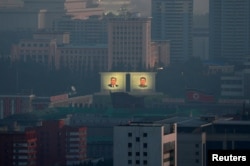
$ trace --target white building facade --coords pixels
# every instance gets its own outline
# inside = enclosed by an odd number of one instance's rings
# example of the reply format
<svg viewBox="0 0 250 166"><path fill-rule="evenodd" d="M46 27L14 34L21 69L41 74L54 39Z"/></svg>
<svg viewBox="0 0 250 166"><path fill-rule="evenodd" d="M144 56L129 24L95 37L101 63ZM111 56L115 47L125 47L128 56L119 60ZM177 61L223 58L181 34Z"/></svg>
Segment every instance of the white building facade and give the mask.
<svg viewBox="0 0 250 166"><path fill-rule="evenodd" d="M127 166L132 165L165 166L173 166L177 165L176 161L176 132L175 134L176 129L176 125L174 124L171 125L157 124L132 123L127 125L115 126L114 129L114 141L113 139L114 147L114 166Z"/></svg>

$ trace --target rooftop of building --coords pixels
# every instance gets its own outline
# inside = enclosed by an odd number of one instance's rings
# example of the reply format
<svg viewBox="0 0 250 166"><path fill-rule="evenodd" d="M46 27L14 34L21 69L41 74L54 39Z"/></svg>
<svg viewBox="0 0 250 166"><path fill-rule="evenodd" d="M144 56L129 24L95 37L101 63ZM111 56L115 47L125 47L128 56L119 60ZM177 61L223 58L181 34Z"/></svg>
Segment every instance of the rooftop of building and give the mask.
<svg viewBox="0 0 250 166"><path fill-rule="evenodd" d="M250 125L250 121L235 120L227 119L220 119L215 121L214 120L213 124L218 125L239 125L237 126L244 125Z"/></svg>

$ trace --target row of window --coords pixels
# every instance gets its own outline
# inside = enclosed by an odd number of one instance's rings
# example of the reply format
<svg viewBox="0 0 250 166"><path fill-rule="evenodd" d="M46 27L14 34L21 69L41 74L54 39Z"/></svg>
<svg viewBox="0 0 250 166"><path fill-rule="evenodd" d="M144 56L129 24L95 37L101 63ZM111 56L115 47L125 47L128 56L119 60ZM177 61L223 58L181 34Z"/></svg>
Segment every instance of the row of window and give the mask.
<svg viewBox="0 0 250 166"><path fill-rule="evenodd" d="M144 164L142 165L147 165L148 163L148 161L147 160L143 160L142 162L139 160L135 160L135 163L134 164L139 165ZM128 165L132 165L133 163L132 160L128 160Z"/></svg>
<svg viewBox="0 0 250 166"><path fill-rule="evenodd" d="M128 137L132 137L133 136L132 132L129 132L128 135ZM148 133L143 133L143 137L148 137ZM139 140L139 137L136 137L136 140Z"/></svg>
<svg viewBox="0 0 250 166"><path fill-rule="evenodd" d="M21 43L21 47L49 47L49 44L47 43Z"/></svg>
<svg viewBox="0 0 250 166"><path fill-rule="evenodd" d="M127 41L129 40L123 41L118 40L120 41L115 41L115 40L111 43L113 44L113 48L121 47L122 46L126 46L130 48L131 49L142 49L142 41Z"/></svg>
<svg viewBox="0 0 250 166"><path fill-rule="evenodd" d="M125 52L117 52L119 51L115 52L114 50L113 55L132 55L130 54L135 55L142 55L142 52L141 51L131 52L123 51Z"/></svg>
<svg viewBox="0 0 250 166"><path fill-rule="evenodd" d="M132 36L137 35L138 36L139 34L140 36L142 31L113 31L113 35L134 35Z"/></svg>
<svg viewBox="0 0 250 166"><path fill-rule="evenodd" d="M99 64L101 65L96 65L87 67L83 66L76 66L72 64L65 64L62 66L67 67L72 70L75 71L85 71L90 70L88 71L97 70L103 70L107 69L107 66L105 65Z"/></svg>
<svg viewBox="0 0 250 166"><path fill-rule="evenodd" d="M47 55L33 55L35 54L30 55L24 54L22 54L19 56L25 58L23 59L30 58L40 59L43 58L45 59L49 56Z"/></svg>
<svg viewBox="0 0 250 166"><path fill-rule="evenodd" d="M143 143L143 148L147 148L148 146L148 144L147 143ZM132 145L132 143L128 143L128 148L132 148L133 143ZM136 137L136 142L140 142L140 138L138 137Z"/></svg>
<svg viewBox="0 0 250 166"><path fill-rule="evenodd" d="M222 91L226 91L235 92L242 92L244 90L240 88L222 88Z"/></svg>
<svg viewBox="0 0 250 166"><path fill-rule="evenodd" d="M222 80L222 82L221 80L222 84L242 84L242 80Z"/></svg>
<svg viewBox="0 0 250 166"><path fill-rule="evenodd" d="M90 61L90 59L100 61L100 60L103 61L104 59L104 57L102 56L65 56L63 57L62 55L61 60L62 61L66 60L67 61L71 60L72 61L81 60L85 60L89 59Z"/></svg>
<svg viewBox="0 0 250 166"><path fill-rule="evenodd" d="M21 49L20 52L23 53L39 53L37 54L41 53L39 54L44 53L48 54L47 53L49 52L48 49L44 50L30 50L32 49L29 50L25 49Z"/></svg>
<svg viewBox="0 0 250 166"><path fill-rule="evenodd" d="M115 41L116 40L120 40L118 41L123 40L130 40L141 41L142 40L142 36L141 35L139 36L113 36L113 40Z"/></svg>
<svg viewBox="0 0 250 166"><path fill-rule="evenodd" d="M140 57L113 57L113 60L122 60L120 61L127 60L139 60L142 58Z"/></svg>
<svg viewBox="0 0 250 166"><path fill-rule="evenodd" d="M126 26L122 26L116 25L118 26L114 26L114 30L120 30L118 31L123 30L133 30L131 31L138 30L142 30L142 26L132 26L130 25Z"/></svg>
<svg viewBox="0 0 250 166"><path fill-rule="evenodd" d="M101 50L91 49L93 50L61 50L61 54L107 54L107 51L103 49Z"/></svg>
<svg viewBox="0 0 250 166"><path fill-rule="evenodd" d="M139 157L141 155L140 152L135 152L135 156ZM143 152L142 155L142 156L147 157L148 155L148 153L147 152ZM128 152L128 156L131 157L132 156L132 152Z"/></svg>

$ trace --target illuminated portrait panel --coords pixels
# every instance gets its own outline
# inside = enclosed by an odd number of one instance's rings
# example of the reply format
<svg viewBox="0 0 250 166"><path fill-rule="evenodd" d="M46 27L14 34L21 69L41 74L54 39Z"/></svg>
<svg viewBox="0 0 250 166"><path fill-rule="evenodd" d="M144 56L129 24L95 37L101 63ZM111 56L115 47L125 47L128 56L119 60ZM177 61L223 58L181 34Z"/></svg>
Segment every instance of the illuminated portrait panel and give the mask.
<svg viewBox="0 0 250 166"><path fill-rule="evenodd" d="M126 82L125 77L126 79L126 73L122 72L104 72L100 73L101 75L101 91L125 91L126 87Z"/></svg>
<svg viewBox="0 0 250 166"><path fill-rule="evenodd" d="M141 91L141 92L145 91L150 92L148 91L153 92L155 91L155 73L151 72L131 72L130 75L130 88L131 92L136 91Z"/></svg>

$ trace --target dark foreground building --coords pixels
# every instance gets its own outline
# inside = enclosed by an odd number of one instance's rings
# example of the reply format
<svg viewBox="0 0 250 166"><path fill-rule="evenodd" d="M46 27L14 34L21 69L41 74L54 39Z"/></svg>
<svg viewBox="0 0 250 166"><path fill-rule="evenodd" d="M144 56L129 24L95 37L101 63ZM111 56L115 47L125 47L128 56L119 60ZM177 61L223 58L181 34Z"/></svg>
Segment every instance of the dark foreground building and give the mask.
<svg viewBox="0 0 250 166"><path fill-rule="evenodd" d="M12 132L6 131L0 133L0 165L4 165L9 166L14 165L37 166L42 166L49 165L47 166L58 165L70 165L79 164L85 161L87 157L86 138L87 136L86 131L87 131L86 127L72 127L65 125L64 120L57 121L47 121L43 122L41 126L29 128L22 132Z"/></svg>

